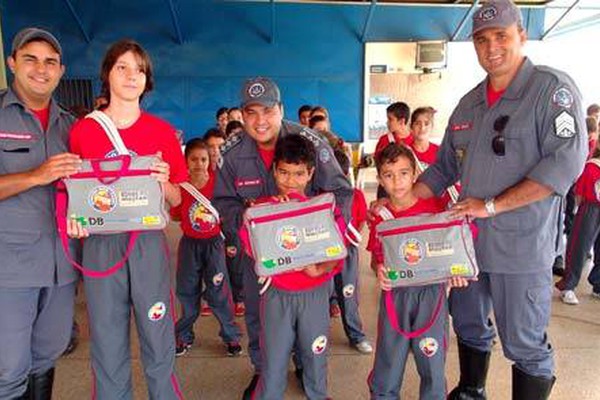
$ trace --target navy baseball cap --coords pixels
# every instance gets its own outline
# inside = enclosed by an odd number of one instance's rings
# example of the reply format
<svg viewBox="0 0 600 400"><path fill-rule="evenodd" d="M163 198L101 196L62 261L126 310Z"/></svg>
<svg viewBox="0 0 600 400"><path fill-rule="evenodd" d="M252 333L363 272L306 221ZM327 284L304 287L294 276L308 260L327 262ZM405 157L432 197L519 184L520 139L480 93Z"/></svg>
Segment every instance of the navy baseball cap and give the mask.
<svg viewBox="0 0 600 400"><path fill-rule="evenodd" d="M12 54L14 55L17 51L30 42L39 40L44 41L51 45L55 49L58 54L62 56L62 49L56 37L49 32L45 30L38 28L33 27L29 27L21 30L15 36L12 43Z"/></svg>
<svg viewBox="0 0 600 400"><path fill-rule="evenodd" d="M512 0L491 0L474 13L472 21L472 35L473 35L482 30L489 28L506 28L514 24L522 25L522 17L519 10Z"/></svg>
<svg viewBox="0 0 600 400"><path fill-rule="evenodd" d="M276 83L271 80L271 79L263 77L256 77L247 80L244 84L241 93L241 107L243 108L251 104L259 104L268 107L272 107L277 104L281 103L281 98L280 91Z"/></svg>

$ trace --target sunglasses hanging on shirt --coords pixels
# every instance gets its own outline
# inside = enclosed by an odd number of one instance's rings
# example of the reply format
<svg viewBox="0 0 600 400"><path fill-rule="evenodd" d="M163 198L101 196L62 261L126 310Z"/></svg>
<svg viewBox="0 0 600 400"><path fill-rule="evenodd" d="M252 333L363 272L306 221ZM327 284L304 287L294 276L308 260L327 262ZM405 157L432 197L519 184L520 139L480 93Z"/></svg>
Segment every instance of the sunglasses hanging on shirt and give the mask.
<svg viewBox="0 0 600 400"><path fill-rule="evenodd" d="M503 135L503 132L506 127L507 123L509 122L510 116L506 115L502 115L495 120L493 124L493 128L496 134L492 140L492 149L495 155L500 156L505 156L505 139Z"/></svg>

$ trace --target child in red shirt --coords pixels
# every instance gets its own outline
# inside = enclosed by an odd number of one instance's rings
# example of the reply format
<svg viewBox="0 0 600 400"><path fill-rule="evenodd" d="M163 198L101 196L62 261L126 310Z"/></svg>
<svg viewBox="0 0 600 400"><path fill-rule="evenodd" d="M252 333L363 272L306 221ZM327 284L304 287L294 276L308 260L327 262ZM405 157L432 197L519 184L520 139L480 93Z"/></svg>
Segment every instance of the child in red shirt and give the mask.
<svg viewBox="0 0 600 400"><path fill-rule="evenodd" d="M232 292L232 296L234 303L234 308L235 316L243 316L245 312L243 293L243 275L240 263L240 258L236 251L240 244L236 242L230 245L226 243L226 260ZM210 182L212 186L211 193L214 187L215 179L215 171L217 166L221 164L221 157L220 149L229 135L225 136L220 131L213 129L209 129L205 134L203 138L209 149L210 164L209 173ZM202 315L210 315L210 308L202 306Z"/></svg>
<svg viewBox="0 0 600 400"><path fill-rule="evenodd" d="M386 108L388 133L380 137L376 146L374 156L376 156L388 145L392 143L399 143L409 145L413 142L414 138L410 133L410 130L408 125L410 116L410 108L405 102L395 102Z"/></svg>
<svg viewBox="0 0 600 400"><path fill-rule="evenodd" d="M430 141L430 136L433 125L433 119L435 111L432 107L420 107L412 112L410 125L413 137L413 141L409 146L413 151L420 165L418 169L425 170L429 165L434 164L439 146L431 142Z"/></svg>
<svg viewBox="0 0 600 400"><path fill-rule="evenodd" d="M342 266L342 260L310 265L301 269L272 276L269 289L261 296L260 303L261 336L261 349L263 353L263 365L261 375L252 395L252 400L271 399L283 399L287 381L287 368L294 345L301 359L303 367L303 380L306 397L312 399L327 399L327 347L330 319L328 308L330 289L329 282ZM309 140L300 135L287 135L279 139L276 145L273 163L273 175L280 196L259 200L259 202L269 202L288 201L291 194L304 194L314 172L316 157L314 146ZM240 235L246 252L252 257L248 233L243 226ZM341 214L337 220L341 230L345 227Z"/></svg>
<svg viewBox="0 0 600 400"><path fill-rule="evenodd" d="M418 162L417 168L419 173L424 171L435 162L439 147L437 144L430 142L430 136L433 125L435 110L431 107L419 107L411 114L411 128L414 141L408 146L413 150ZM438 200L443 209L447 208L450 203L455 201L458 196L460 189L458 183L447 190ZM455 199L450 196L450 192L454 193Z"/></svg>
<svg viewBox="0 0 600 400"><path fill-rule="evenodd" d="M83 276L88 309L91 337L91 354L93 373L93 397L100 400L112 400L116 397L133 398L131 381L130 336L130 318L135 318L150 398L170 400L181 399L182 395L174 373L175 340L170 285L170 272L166 238L163 230L140 232L123 268L102 279ZM124 144L131 155L156 155L162 159L152 166L153 175L162 185L166 201L172 206L180 204L181 196L178 184L187 180L185 163L174 128L164 121L140 109L140 98L153 88L152 67L148 53L137 43L130 40L121 40L110 47L103 60L101 71L102 93L109 101L102 111L115 123ZM87 268L100 271L122 259L127 252L130 233L91 235L84 241L82 259ZM81 119L72 129L70 136L71 151L87 159L109 158L117 154L103 128L93 119ZM69 221L68 233L74 237L88 236L77 222Z"/></svg>
<svg viewBox="0 0 600 400"><path fill-rule="evenodd" d="M353 196L351 211L351 219L347 225L346 236L351 245L348 246L348 254L343 269L334 278L335 297L330 300L330 314L333 318L335 314L331 311L337 307L342 318L343 328L351 346L363 354L369 354L373 352L373 347L364 332L359 311L359 246L362 239L361 231L367 218L367 206L364 194L361 190L355 188ZM349 171L350 161L342 146L334 147L334 155L343 171Z"/></svg>
<svg viewBox="0 0 600 400"><path fill-rule="evenodd" d="M225 344L228 356L238 356L243 351L239 343L241 335L239 328L235 323L228 272L225 262L225 249L218 216L208 205L204 204L187 190L185 185L182 189L182 202L179 206L171 208L170 213L174 220L180 221L183 235L179 243L178 252L177 285L176 291L181 307L181 318L176 322L177 356L185 354L191 347L195 337L193 326L199 315L199 303L204 282L205 296L221 328L219 333ZM196 138L186 143L185 156L190 176L190 183L207 201L212 198L214 186L210 185L209 160L208 146L200 139Z"/></svg>
<svg viewBox="0 0 600 400"><path fill-rule="evenodd" d="M565 266L565 271L561 280L555 284L561 292L561 299L565 304L575 305L579 303L574 291L578 284L587 259L587 255L594 246L594 265L588 277L588 281L593 287L592 296L600 299L600 247L594 244L600 236L600 149L596 147L591 157L586 163L582 174L576 183L574 189L576 197L576 201L579 205L567 243Z"/></svg>
<svg viewBox="0 0 600 400"><path fill-rule="evenodd" d="M409 106L403 102L395 102L386 108L388 133L380 137L377 143L374 154L375 157L390 144L395 143L409 145L413 142L414 139L410 132L409 126L410 110ZM377 192L377 198L379 199L385 196L385 192L379 184Z"/></svg>
<svg viewBox="0 0 600 400"><path fill-rule="evenodd" d="M445 362L448 328L448 310L445 284L436 284L412 287L400 287L392 288L385 265L382 244L376 234L376 226L385 219L398 218L444 211L435 199L421 200L411 191L416 178L416 160L412 151L403 145L393 144L385 148L376 158L379 182L385 190L389 198L389 202L372 222L370 228L371 232L367 249L371 252L376 263L378 280L382 291L379 309L377 342L374 365L368 381L372 398L398 398L400 391L408 353L412 352L421 378L420 397L430 399L442 399L446 398ZM399 327L393 327L390 322L389 313L396 313ZM386 296L391 296L393 309L387 309ZM426 330L414 338L409 335L423 329ZM404 330L399 333L396 329Z"/></svg>

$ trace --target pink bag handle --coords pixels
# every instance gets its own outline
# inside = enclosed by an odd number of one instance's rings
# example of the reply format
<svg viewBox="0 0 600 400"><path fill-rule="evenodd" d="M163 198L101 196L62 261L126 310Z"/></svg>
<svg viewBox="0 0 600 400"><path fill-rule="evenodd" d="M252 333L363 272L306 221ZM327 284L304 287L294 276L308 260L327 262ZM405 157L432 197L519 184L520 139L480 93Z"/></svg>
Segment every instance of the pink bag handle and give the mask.
<svg viewBox="0 0 600 400"><path fill-rule="evenodd" d="M129 169L131 162L131 155L120 155L111 158L110 160L96 159L90 160L91 166L95 176L98 180L104 184L110 184L115 182L125 175ZM115 161L120 161L121 165L120 169L116 170L107 171L102 169L102 163L113 162Z"/></svg>
<svg viewBox="0 0 600 400"><path fill-rule="evenodd" d="M105 270L101 271L92 270L81 265L74 260L70 251L69 242L69 238L67 234L67 214L68 198L65 183L59 180L56 185L57 192L56 199L56 211L55 215L60 239L67 260L84 275L93 278L105 278L115 273L122 268L129 257L135 245L139 232L135 231L131 232L125 254L117 263Z"/></svg>
<svg viewBox="0 0 600 400"><path fill-rule="evenodd" d="M436 306L430 320L421 328L408 332L401 329L399 325L397 315L394 309L394 304L391 290L384 292L386 312L389 322L393 329L398 333L408 339L412 339L426 333L434 324L439 316L445 295L444 284L440 284L441 288L438 298Z"/></svg>

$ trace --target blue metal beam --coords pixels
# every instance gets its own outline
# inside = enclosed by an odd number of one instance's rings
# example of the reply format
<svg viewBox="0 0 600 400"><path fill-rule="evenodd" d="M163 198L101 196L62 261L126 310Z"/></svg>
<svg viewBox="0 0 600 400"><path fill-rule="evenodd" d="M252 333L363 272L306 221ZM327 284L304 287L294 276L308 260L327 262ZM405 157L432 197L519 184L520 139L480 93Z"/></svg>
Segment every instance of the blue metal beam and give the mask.
<svg viewBox="0 0 600 400"><path fill-rule="evenodd" d="M79 28L87 44L91 42L90 36L87 33L84 28L81 20L70 0L64 0L65 3L69 9Z"/></svg>
<svg viewBox="0 0 600 400"><path fill-rule="evenodd" d="M270 0L271 8L271 32L270 43L273 44L275 43L275 27L276 23L275 19L276 15L275 10L275 2L274 0Z"/></svg>
<svg viewBox="0 0 600 400"><path fill-rule="evenodd" d="M565 25L560 28L554 30L551 34L546 37L548 38L552 38L575 31L593 26L599 24L600 24L600 13L591 16L574 22L567 25Z"/></svg>
<svg viewBox="0 0 600 400"><path fill-rule="evenodd" d="M479 5L480 0L474 0L473 3L469 9L468 9L463 18L456 29L451 38L451 41L455 41L458 37L466 25L466 24L468 20L471 16L476 7Z"/></svg>
<svg viewBox="0 0 600 400"><path fill-rule="evenodd" d="M176 32L177 38L177 40L179 44L183 44L184 42L183 36L182 33L179 22L179 18L173 2L173 0L168 0L169 5L173 24Z"/></svg>
<svg viewBox="0 0 600 400"><path fill-rule="evenodd" d="M540 40L544 40L558 25L575 7L579 2L581 0L574 0L574 1L570 7L548 28L542 35L540 39Z"/></svg>
<svg viewBox="0 0 600 400"><path fill-rule="evenodd" d="M371 5L370 5L368 14L364 25L363 30L361 37L361 42L364 43L372 20L377 0L371 0Z"/></svg>

